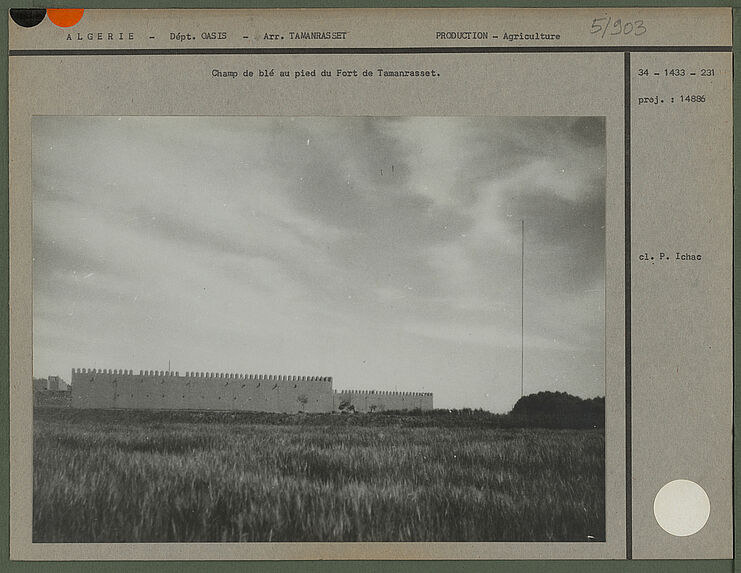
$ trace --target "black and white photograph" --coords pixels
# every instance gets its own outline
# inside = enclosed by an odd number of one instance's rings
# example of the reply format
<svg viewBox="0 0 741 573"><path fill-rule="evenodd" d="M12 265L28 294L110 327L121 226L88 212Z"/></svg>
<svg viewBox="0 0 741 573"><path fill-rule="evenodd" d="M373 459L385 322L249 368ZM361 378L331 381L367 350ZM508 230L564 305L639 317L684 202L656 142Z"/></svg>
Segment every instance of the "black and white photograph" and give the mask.
<svg viewBox="0 0 741 573"><path fill-rule="evenodd" d="M481 117L34 116L32 124L33 260L33 469L33 543L282 542L605 542L605 248L606 128L605 117Z"/></svg>

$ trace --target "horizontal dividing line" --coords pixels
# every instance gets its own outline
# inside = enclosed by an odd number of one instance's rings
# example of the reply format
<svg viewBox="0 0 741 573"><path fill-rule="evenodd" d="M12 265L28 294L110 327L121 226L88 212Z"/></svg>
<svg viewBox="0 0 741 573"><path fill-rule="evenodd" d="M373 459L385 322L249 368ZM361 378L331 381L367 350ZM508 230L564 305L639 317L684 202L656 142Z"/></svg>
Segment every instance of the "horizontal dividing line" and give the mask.
<svg viewBox="0 0 741 573"><path fill-rule="evenodd" d="M456 53L534 53L615 52L731 52L733 46L568 46L537 47L533 46L508 46L486 47L417 47L395 48L191 48L149 49L57 49L9 50L9 56L59 56L164 55L235 55L270 54L276 55L285 54L433 54Z"/></svg>

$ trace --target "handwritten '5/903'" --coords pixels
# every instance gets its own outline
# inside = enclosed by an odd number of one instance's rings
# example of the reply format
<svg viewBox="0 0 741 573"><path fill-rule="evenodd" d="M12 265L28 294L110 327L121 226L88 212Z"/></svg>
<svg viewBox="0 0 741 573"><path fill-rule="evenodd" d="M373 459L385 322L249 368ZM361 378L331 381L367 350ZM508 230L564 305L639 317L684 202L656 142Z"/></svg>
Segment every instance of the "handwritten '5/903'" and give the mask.
<svg viewBox="0 0 741 573"><path fill-rule="evenodd" d="M644 24L644 20L626 21L625 22L621 19L617 19L613 21L611 17L593 18L590 34L600 34L603 39L607 35L613 36L622 35L627 35L640 36L646 33L647 29Z"/></svg>

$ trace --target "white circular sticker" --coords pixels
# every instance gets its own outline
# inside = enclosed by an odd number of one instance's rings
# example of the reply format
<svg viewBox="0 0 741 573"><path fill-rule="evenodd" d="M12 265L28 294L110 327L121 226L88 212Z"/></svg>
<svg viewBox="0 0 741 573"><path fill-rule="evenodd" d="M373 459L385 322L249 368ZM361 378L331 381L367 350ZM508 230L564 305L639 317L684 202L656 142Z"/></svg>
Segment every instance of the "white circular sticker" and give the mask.
<svg viewBox="0 0 741 573"><path fill-rule="evenodd" d="M654 515L659 525L668 533L675 536L688 536L696 533L702 529L707 522L710 514L710 501L704 489L692 480L679 479L670 482L663 486L656 495L654 502Z"/></svg>

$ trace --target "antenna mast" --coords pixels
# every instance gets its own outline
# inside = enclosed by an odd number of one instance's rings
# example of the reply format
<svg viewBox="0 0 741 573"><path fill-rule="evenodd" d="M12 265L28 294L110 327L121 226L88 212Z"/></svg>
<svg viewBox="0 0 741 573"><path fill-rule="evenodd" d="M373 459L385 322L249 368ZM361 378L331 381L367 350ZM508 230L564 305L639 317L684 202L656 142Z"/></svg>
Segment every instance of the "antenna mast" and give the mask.
<svg viewBox="0 0 741 573"><path fill-rule="evenodd" d="M521 397L524 397L524 255L525 251L524 244L525 233L524 218L521 222Z"/></svg>

